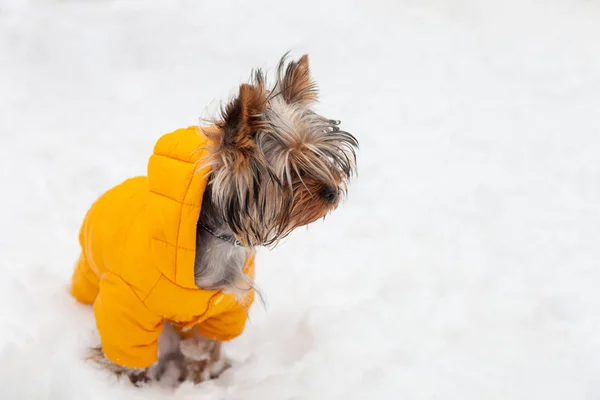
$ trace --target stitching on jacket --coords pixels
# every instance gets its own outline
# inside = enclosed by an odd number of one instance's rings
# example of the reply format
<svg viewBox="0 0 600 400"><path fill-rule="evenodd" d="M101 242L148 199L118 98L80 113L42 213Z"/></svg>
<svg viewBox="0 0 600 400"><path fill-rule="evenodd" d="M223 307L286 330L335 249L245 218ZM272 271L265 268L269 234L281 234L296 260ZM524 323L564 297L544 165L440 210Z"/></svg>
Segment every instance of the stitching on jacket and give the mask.
<svg viewBox="0 0 600 400"><path fill-rule="evenodd" d="M196 161L191 161L183 159L178 158L174 156L165 154L158 153L154 153L155 156L163 157L171 160L175 160L189 164L196 164Z"/></svg>
<svg viewBox="0 0 600 400"><path fill-rule="evenodd" d="M182 205L186 206L199 207L200 205L201 204L186 203L166 195L158 192L154 190L150 189L150 192L157 195L161 197L163 197L176 202Z"/></svg>
<svg viewBox="0 0 600 400"><path fill-rule="evenodd" d="M179 240L181 229L182 220L183 206L181 206L180 209L179 214L178 227L176 239L176 246L178 249L182 247L179 246ZM194 175L195 174L191 174L187 183L185 192L184 197L184 201L189 191L193 181ZM179 251L176 251L175 258L175 262L174 279L177 280L178 260ZM192 249L187 249L190 250Z"/></svg>
<svg viewBox="0 0 600 400"><path fill-rule="evenodd" d="M206 310L199 316L196 318L200 319L206 315L209 311L211 307L213 300L216 296L218 296L222 295L222 291L218 291L211 296L208 301L207 304ZM198 325L201 324L200 322Z"/></svg>
<svg viewBox="0 0 600 400"><path fill-rule="evenodd" d="M121 275L112 271L108 271L104 274L108 276L111 275L115 277L128 288L131 293L144 307L148 311L152 314L156 316L157 318L161 317L155 313L151 310L148 307L144 301L139 295L132 285L125 280L125 279L121 277ZM105 281L106 278L101 279ZM140 321L135 321L138 322Z"/></svg>
<svg viewBox="0 0 600 400"><path fill-rule="evenodd" d="M151 238L162 243L164 243L172 247L175 247L176 249L180 249L188 251L196 251L193 249L187 248L182 246L176 245L162 239L152 236Z"/></svg>
<svg viewBox="0 0 600 400"><path fill-rule="evenodd" d="M163 276L162 272L159 272L159 275L156 281L152 286L145 297L143 299L145 305L147 300L148 299L158 285L158 284ZM146 307L148 307L147 304Z"/></svg>

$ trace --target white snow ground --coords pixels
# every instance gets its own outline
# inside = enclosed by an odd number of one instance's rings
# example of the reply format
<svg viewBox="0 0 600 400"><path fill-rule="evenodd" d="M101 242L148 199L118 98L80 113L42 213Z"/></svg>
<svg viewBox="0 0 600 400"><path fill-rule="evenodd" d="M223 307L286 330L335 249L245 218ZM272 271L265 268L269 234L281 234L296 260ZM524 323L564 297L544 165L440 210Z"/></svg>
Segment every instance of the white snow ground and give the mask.
<svg viewBox="0 0 600 400"><path fill-rule="evenodd" d="M600 162L600 7L596 1L446 1L436 0L251 2L215 1L84 1L0 0L0 399L391 399L600 399ZM163 133L195 123L248 76L251 66L271 67L288 48L297 56L308 51L323 95L319 110L339 120L362 141L358 176L343 206L324 222L298 232L275 251L259 253L258 282L267 296L268 309L254 306L246 333L226 347L236 366L218 380L198 386L184 384L175 392L155 387L136 389L83 362L86 347L97 343L92 312L69 297L67 286L78 251L77 232L84 212L101 192L131 175L144 173L146 160L156 139Z"/></svg>

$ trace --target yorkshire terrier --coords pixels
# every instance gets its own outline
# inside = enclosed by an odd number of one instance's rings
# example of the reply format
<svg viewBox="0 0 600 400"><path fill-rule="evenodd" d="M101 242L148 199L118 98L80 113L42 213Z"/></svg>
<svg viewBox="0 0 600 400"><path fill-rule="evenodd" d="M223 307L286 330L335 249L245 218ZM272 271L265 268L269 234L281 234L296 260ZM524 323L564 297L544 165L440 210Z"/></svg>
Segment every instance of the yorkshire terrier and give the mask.
<svg viewBox="0 0 600 400"><path fill-rule="evenodd" d="M202 291L230 293L240 302L255 287L252 275L247 273L246 262L258 246L273 248L296 228L307 225L324 217L338 206L346 193L348 181L355 174L358 143L355 137L339 127L339 121L324 117L311 110L318 97L317 87L310 75L307 54L290 63L284 54L277 67L275 84L269 88L262 70L253 71L250 81L241 85L237 95L224 106L219 116L208 129L201 128L210 144L196 167L199 172L206 171L207 186L203 193L195 238L194 283ZM156 362L149 368L132 368L118 363L118 357L106 357L101 347L96 349L91 357L119 375L126 375L135 384L149 380L171 380L175 383L190 380L196 383L219 376L230 364L221 352L221 341L205 336L194 326L184 337L176 328L176 322L165 322L160 334Z"/></svg>

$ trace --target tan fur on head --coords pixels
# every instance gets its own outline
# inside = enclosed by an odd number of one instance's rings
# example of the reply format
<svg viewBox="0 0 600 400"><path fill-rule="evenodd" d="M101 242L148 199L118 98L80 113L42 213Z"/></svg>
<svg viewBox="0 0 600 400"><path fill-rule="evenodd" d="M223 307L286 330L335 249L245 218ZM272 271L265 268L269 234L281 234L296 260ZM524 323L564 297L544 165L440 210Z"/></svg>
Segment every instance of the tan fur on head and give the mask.
<svg viewBox="0 0 600 400"><path fill-rule="evenodd" d="M287 53L280 61L278 67L278 76L277 89L282 92L282 96L287 103L293 104L295 103L307 106L317 101L318 95L317 87L312 78L311 80L308 59L308 55L304 55L296 62L290 62L284 70Z"/></svg>
<svg viewBox="0 0 600 400"><path fill-rule="evenodd" d="M317 115L310 107L317 99L317 88L310 75L307 55L286 64L286 55L280 60L277 70L277 82L268 90L263 72L256 70L250 83L241 85L237 96L226 105L217 124L218 130L209 134L214 144L209 161L212 167L211 178L212 200L236 238L246 246L274 245L296 228L311 223L336 208L356 167L357 140L350 134L338 128L339 122Z"/></svg>

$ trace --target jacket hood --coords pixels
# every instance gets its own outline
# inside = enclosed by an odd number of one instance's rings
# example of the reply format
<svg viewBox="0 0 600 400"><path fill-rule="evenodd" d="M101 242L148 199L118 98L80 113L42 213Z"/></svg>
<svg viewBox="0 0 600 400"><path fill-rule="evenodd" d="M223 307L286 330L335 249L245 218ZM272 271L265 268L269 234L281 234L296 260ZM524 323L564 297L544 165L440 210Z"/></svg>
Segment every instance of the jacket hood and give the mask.
<svg viewBox="0 0 600 400"><path fill-rule="evenodd" d="M157 142L148 163L148 223L151 258L157 269L168 279L178 285L186 288L197 289L194 280L194 268L196 245L197 222L199 218L204 193L207 185L210 168L201 164L202 159L208 155L209 140L200 128L195 126L177 130L161 137Z"/></svg>

